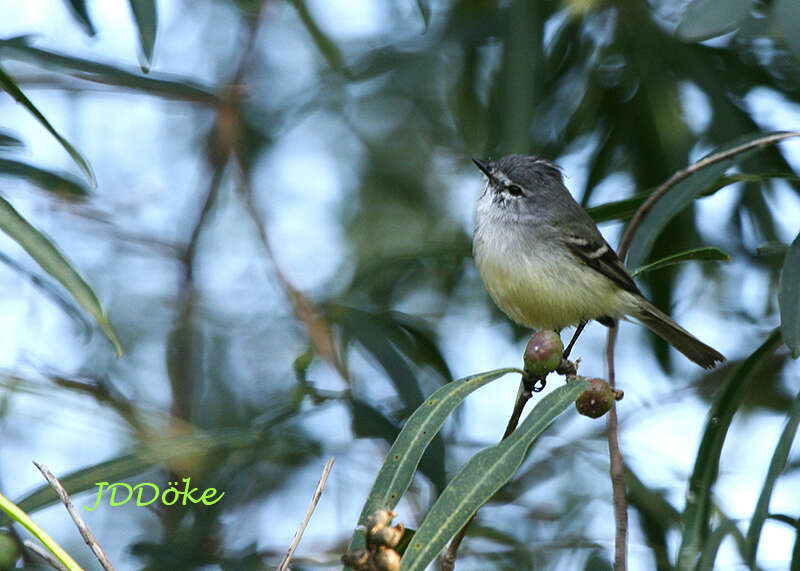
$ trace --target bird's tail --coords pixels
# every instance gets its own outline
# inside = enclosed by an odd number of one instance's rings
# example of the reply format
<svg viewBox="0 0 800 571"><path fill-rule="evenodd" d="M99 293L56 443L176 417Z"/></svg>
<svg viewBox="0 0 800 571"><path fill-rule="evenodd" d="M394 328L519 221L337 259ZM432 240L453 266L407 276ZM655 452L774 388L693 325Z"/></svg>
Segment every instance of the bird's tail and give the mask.
<svg viewBox="0 0 800 571"><path fill-rule="evenodd" d="M693 362L705 368L715 367L717 362L725 362L725 358L722 354L699 340L679 325L662 311L643 298L637 297L636 310L630 314L635 318L674 347Z"/></svg>

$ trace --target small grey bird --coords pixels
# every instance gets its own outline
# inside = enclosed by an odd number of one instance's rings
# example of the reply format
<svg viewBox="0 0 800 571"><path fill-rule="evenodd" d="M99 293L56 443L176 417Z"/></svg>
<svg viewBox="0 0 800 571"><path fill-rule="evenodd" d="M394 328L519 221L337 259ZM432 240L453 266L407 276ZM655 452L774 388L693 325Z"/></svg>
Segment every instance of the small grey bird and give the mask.
<svg viewBox="0 0 800 571"><path fill-rule="evenodd" d="M489 163L472 159L488 180L478 201L473 244L474 258L483 281L490 295L501 310L518 323L531 328L560 330L569 326L582 326L592 319L609 326L619 319L628 316L635 318L700 366L710 368L725 360L724 356L692 335L644 298L621 261L604 239L590 216L572 197L564 185L560 168L552 162L532 156L511 155Z"/></svg>

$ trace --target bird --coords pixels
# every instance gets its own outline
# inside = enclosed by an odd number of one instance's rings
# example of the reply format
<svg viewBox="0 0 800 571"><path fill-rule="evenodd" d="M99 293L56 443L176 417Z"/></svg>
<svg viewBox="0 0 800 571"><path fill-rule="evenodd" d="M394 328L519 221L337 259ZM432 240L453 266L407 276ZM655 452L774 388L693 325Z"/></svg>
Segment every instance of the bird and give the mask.
<svg viewBox="0 0 800 571"><path fill-rule="evenodd" d="M474 230L473 253L477 268L488 293L498 307L513 321L535 330L550 329L560 332L565 327L578 326L568 351L587 322L594 320L610 327L622 318L633 318L661 337L689 359L704 368L710 368L726 359L721 353L699 340L645 298L617 254L602 236L593 219L573 198L564 184L561 167L551 161L531 155L509 155L491 162L472 159L486 177L486 184L478 199Z"/></svg>

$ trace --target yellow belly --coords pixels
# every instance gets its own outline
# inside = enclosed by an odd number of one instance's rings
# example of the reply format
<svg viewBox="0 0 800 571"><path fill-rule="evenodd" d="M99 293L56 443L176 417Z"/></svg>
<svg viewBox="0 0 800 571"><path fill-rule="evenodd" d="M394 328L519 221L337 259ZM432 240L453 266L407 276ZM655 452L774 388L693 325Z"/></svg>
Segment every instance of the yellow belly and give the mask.
<svg viewBox="0 0 800 571"><path fill-rule="evenodd" d="M561 256L547 252L516 254L494 255L476 244L475 253L476 264L489 294L500 309L516 322L534 329L560 329L603 316L618 318L624 313L620 306L620 290L606 277L566 253Z"/></svg>

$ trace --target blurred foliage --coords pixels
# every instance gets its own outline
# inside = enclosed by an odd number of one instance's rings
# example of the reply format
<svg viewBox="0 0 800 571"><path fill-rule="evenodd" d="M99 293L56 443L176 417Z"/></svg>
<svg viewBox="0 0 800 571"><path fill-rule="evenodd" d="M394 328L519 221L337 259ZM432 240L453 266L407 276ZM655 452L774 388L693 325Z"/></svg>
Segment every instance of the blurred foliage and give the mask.
<svg viewBox="0 0 800 571"><path fill-rule="evenodd" d="M174 3L182 18L210 38L197 53L181 52L188 62L212 62L198 77L158 72L160 49L181 50L183 38L163 22L166 2L130 0L127 14L141 53L121 63L56 47L59 39L29 35L0 38L0 87L4 109L32 116L74 162L68 168L23 156L33 146L0 117L0 181L6 233L25 246L47 275L29 269L23 253L1 252L7 271L33 283L82 330L89 328L78 304L115 338L105 315L109 312L129 355L117 362L101 344L87 344L77 366L50 362L37 372L0 371L3 416L21 394L43 402L66 394L114 414L126 429L119 454L63 476L73 494L91 488L96 478L169 479L184 473L230 493L216 509L159 509L139 533L124 529L137 564L146 568L265 569L282 555L268 529L264 543L235 541L258 507L291 492L301 476L316 467L331 435L308 419L333 410L350 423L330 431L352 444L371 439L384 451L426 396L451 380L456 358L445 342L455 323L475 308L489 308L497 323L507 320L488 300L470 260L470 232L462 208L481 184L467 158L531 152L555 160L578 158L586 178L566 182L598 221L626 221L655 187L711 150L768 130L798 127L766 123L753 104L755 94L785 106L800 103L800 13L794 0L694 0L688 3L628 0L453 0L398 3L381 0L364 2L379 23L351 36L321 3L308 1L212 0ZM800 180L779 146L770 146L714 173L667 220L635 265L682 259L687 251L725 252L734 260L736 271L701 261L712 309L746 337L728 365L699 377L687 387L706 403L740 386L727 411L787 412L799 387L787 381L788 351L761 354L756 384L748 381L758 336L778 325L794 353L798 352L797 239L791 249L778 229L788 222L772 201L779 192L799 193ZM598 537L591 501L609 501L601 430L570 439L565 420L549 429L570 441L541 450L483 510L462 549L463 564L481 568L608 568L608 525ZM91 206L129 192L138 204L167 203L174 197L144 192L120 155L94 168L71 141L74 130L37 95L42 86L86 105L88 116L103 113L97 105L116 96L155 101L165 123L179 110L192 116L192 130L169 135L187 145L202 172L199 182L170 178L164 187L176 193L194 184L162 233L130 233L119 212L109 217L104 244L94 234L60 244L73 264L39 228L39 210L11 206L31 200L65 212L76 228L97 214ZM287 191L268 169L290 134L305 125L335 166L336 201L331 211L345 248L330 279L306 292L293 283L292 261L269 238ZM637 561L664 570L678 564L672 548L681 515L665 490L653 490L630 465L627 486L647 553ZM459 416L453 417L427 449L408 501L420 521L429 503L425 490L441 491L475 445L463 438ZM710 498L725 435L705 457L712 462L699 487L704 504L691 532L711 546L696 564L712 565L722 538L743 535ZM654 303L666 310L681 297L680 264L642 274L640 281ZM96 280L104 286L105 311L79 270L81 252L110 246ZM229 257L269 271L268 284L250 274L221 287L213 260ZM731 201L709 236L692 199L724 192ZM95 38L104 32L93 3L67 0L72 25ZM297 566L335 565L352 531L353 520L312 560L299 557ZM766 284L763 304L743 304L739 293L745 272ZM20 499L30 512L52 503L53 495L41 488ZM94 172L119 172L114 188L93 192ZM650 338L664 372L673 370L666 344ZM360 484L368 478L340 460L335 468ZM221 231L218 221L237 204L237 223ZM234 239L243 227L252 228L252 250ZM294 526L303 509L279 514L282 526ZM741 558L754 557L753 539L740 540ZM3 440L27 436L2 425ZM508 329L518 341L527 331L517 326ZM545 490L545 503L530 499L536 490ZM597 191L614 187L613 201ZM138 286L160 282L165 291ZM356 510L364 498L348 498ZM589 476L604 483L587 487Z"/></svg>

